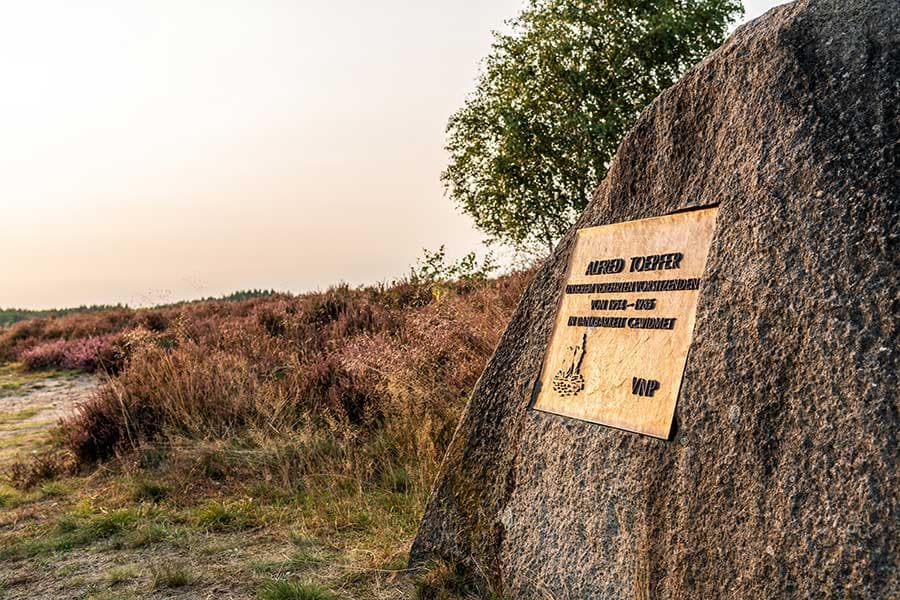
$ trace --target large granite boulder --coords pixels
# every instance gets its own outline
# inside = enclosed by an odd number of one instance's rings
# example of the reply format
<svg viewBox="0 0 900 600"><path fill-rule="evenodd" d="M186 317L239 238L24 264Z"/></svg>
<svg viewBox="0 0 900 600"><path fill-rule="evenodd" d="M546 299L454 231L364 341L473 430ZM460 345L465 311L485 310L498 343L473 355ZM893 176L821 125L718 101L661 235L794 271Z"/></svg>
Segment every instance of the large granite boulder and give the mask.
<svg viewBox="0 0 900 600"><path fill-rule="evenodd" d="M411 554L413 564L435 556L465 564L510 598L899 598L897 341L900 63L900 4L895 0L802 0L776 9L737 30L724 45L653 102L623 142L611 170L582 216L531 282L495 354L475 390L444 463ZM576 228L656 216L713 203L720 206L697 310L696 324L670 440L659 440L528 409L531 390L541 368Z"/></svg>

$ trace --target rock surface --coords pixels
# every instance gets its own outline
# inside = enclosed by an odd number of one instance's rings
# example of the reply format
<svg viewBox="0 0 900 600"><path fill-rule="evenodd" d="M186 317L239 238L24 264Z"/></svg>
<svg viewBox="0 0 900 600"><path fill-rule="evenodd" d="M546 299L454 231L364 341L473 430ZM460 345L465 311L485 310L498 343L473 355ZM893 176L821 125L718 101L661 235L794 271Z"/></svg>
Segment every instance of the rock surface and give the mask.
<svg viewBox="0 0 900 600"><path fill-rule="evenodd" d="M464 563L510 598L899 598L897 313L900 104L900 4L895 0L802 0L776 9L737 30L725 44L650 105L621 146L611 170L582 216L533 280L472 397L447 456L412 551L412 563L436 556ZM576 228L662 215L714 203L720 207L671 440L661 441L528 409L531 386L539 373Z"/></svg>

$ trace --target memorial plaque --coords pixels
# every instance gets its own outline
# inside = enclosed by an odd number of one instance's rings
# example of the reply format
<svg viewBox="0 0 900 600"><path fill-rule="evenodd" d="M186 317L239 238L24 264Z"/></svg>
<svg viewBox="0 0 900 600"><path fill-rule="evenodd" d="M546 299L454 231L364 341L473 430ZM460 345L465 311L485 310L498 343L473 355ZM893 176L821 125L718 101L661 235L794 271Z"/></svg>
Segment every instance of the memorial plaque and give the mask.
<svg viewBox="0 0 900 600"><path fill-rule="evenodd" d="M534 405L536 409L662 438L668 438L694 326L697 301L714 228L717 207L640 220L578 230L550 342L545 356Z"/></svg>

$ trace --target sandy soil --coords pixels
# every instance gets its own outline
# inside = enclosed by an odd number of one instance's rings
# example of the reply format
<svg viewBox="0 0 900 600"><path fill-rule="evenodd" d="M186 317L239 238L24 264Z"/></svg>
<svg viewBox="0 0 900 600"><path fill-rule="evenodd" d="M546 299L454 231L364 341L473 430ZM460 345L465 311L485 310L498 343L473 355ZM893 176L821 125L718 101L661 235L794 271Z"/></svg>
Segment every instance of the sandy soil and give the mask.
<svg viewBox="0 0 900 600"><path fill-rule="evenodd" d="M7 460L22 452L29 452L46 440L46 432L63 417L73 412L78 404L87 399L100 386L100 381L95 377L88 375L23 375L7 371L2 378L10 387L0 390L0 463ZM10 383L14 376L19 380Z"/></svg>
<svg viewBox="0 0 900 600"><path fill-rule="evenodd" d="M77 404L87 399L100 386L98 378L84 374L71 376L50 377L24 383L16 389L0 390L0 413L16 413L28 409L33 409L37 412L33 416L15 421L23 425L30 424L36 427L41 423L49 420L54 422L71 413ZM0 432L1 439L5 432Z"/></svg>

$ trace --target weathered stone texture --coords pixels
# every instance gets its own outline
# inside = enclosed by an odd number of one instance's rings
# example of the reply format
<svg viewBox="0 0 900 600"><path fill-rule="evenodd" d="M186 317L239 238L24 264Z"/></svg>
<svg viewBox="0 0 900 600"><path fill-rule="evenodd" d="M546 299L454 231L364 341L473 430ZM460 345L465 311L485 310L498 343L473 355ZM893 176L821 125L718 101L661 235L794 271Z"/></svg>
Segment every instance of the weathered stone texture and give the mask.
<svg viewBox="0 0 900 600"><path fill-rule="evenodd" d="M900 103L900 4L895 0L800 0L743 26L718 50L652 103L622 144L612 168L575 228L656 216L691 207L720 204L673 434L667 442L529 410L530 389L539 372L573 239L574 227L535 276L475 391L448 454L412 552L413 562L435 555L463 561L493 578L511 598L900 598L898 578L897 312Z"/></svg>

